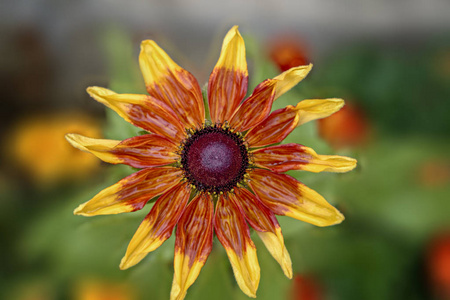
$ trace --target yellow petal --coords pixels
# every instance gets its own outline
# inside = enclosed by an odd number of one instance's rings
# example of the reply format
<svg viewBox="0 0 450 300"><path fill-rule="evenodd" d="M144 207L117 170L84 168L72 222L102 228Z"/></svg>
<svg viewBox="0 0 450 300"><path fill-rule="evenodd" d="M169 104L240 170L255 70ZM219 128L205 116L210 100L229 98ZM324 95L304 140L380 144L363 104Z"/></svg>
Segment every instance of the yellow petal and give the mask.
<svg viewBox="0 0 450 300"><path fill-rule="evenodd" d="M238 30L238 26L233 26L228 32L224 38L222 46L221 53L215 68L221 68L232 69L243 72L248 75L246 58L245 51L245 44L243 39Z"/></svg>
<svg viewBox="0 0 450 300"><path fill-rule="evenodd" d="M261 239L265 245L269 252L280 265L286 277L291 279L293 274L292 268L292 264L290 256L284 244L284 240L280 229L278 226L276 234L269 232L262 232L256 231L258 235Z"/></svg>
<svg viewBox="0 0 450 300"><path fill-rule="evenodd" d="M178 71L182 69L168 56L166 52L159 47L154 41L150 40L144 40L141 44L141 51L139 57L140 66L144 79L146 86L151 85L160 80L165 78L169 71Z"/></svg>
<svg viewBox="0 0 450 300"><path fill-rule="evenodd" d="M120 143L120 141L116 140L98 139L86 137L78 134L66 134L65 138L72 146L76 148L85 152L89 152L93 154L102 160L109 163L116 164L123 162L117 156L108 152Z"/></svg>
<svg viewBox="0 0 450 300"><path fill-rule="evenodd" d="M276 99L299 83L302 80L306 77L311 70L313 65L311 64L309 65L294 67L282 73L273 79L277 81L276 86L275 99Z"/></svg>
<svg viewBox="0 0 450 300"><path fill-rule="evenodd" d="M310 121L327 117L336 112L340 110L344 105L344 100L333 98L328 99L318 99L304 100L298 103L296 107L297 112L299 120L297 126L299 126Z"/></svg>

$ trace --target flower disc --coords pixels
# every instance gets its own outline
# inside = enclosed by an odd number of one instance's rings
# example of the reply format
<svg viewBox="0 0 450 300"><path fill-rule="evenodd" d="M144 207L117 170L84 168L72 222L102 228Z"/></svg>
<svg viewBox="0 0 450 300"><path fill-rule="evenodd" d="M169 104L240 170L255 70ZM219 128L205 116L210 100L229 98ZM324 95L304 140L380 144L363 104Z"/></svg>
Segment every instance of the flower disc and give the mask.
<svg viewBox="0 0 450 300"><path fill-rule="evenodd" d="M215 193L226 192L234 188L238 182L242 181L249 163L247 150L240 136L230 131L229 129L216 126L210 126L202 129L196 132L185 141L181 157L181 162L185 172L185 176L197 189Z"/></svg>

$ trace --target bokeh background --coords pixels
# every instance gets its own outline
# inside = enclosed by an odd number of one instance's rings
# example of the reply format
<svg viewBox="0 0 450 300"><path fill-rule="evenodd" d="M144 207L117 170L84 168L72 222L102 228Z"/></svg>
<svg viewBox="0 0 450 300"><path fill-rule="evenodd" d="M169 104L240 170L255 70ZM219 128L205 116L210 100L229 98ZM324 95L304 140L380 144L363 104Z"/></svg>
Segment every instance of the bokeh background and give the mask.
<svg viewBox="0 0 450 300"><path fill-rule="evenodd" d="M179 64L193 73L204 84L218 57L223 36L232 25L238 24L246 42L251 87L289 67L312 62L315 69L297 87L276 102L275 109L308 98L342 97L348 104L332 117L297 128L286 141L299 143L315 148L318 153L347 155L359 159L358 169L346 174L309 174L299 171L291 174L323 195L346 215L346 220L338 226L322 228L279 217L293 264L295 278L289 281L255 235L262 274L257 299L450 299L450 4L447 0L307 1L218 1L196 0L180 1L58 0L1 0L0 5L0 85L2 93L0 127L1 154L0 185L0 299L42 300L52 299L167 299L172 281L173 239L168 241L138 265L122 272L118 266L128 243L150 206L139 212L121 215L86 218L72 215L73 208L133 171L128 167L103 165L95 158L70 147L64 140L64 133L75 132L89 136L123 139L139 132L87 96L85 88L92 85L107 86L119 92L145 92L137 63L140 40L155 39ZM190 289L186 299L247 299L237 287L224 251L216 241L214 249L197 281Z"/></svg>

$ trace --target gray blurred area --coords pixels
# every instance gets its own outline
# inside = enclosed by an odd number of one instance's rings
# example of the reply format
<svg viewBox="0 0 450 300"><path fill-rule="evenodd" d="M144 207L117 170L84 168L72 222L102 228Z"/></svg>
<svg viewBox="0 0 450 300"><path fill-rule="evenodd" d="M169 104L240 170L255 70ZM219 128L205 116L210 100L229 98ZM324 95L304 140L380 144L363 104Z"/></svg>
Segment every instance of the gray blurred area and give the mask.
<svg viewBox="0 0 450 300"><path fill-rule="evenodd" d="M187 60L197 69L208 69L216 57L205 60L210 55L210 45L218 46L225 30L236 23L241 26L241 32L255 35L262 40L282 32L295 32L308 42L314 56L318 56L331 51L338 46L357 40L376 40L382 43L408 43L414 46L436 34L448 31L450 27L450 1L446 0L389 0L301 1L290 0L274 1L217 1L199 0L177 1L149 1L140 0L130 1L108 0L81 1L55 0L2 0L0 8L0 75L2 91L17 99L6 105L4 100L1 110L13 107L19 111L22 105L32 107L76 105L85 104L84 88L89 83L106 81L105 64L99 44L99 36L109 26L119 27L131 34L138 52L139 41L144 38L155 38L175 55ZM207 71L197 71L192 72L202 80L206 80ZM14 95L25 86L29 92L21 91Z"/></svg>

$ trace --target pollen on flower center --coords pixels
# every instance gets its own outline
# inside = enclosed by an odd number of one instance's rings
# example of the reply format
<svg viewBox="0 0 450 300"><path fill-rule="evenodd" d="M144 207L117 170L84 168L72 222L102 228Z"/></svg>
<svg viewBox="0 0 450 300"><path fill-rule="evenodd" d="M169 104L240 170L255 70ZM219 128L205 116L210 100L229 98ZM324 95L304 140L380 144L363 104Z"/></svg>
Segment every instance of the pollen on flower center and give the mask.
<svg viewBox="0 0 450 300"><path fill-rule="evenodd" d="M214 193L227 192L234 188L239 182L243 180L246 170L249 165L248 152L243 140L238 134L232 132L227 128L216 125L208 126L194 132L183 142L181 154L181 165L186 179L199 190Z"/></svg>

